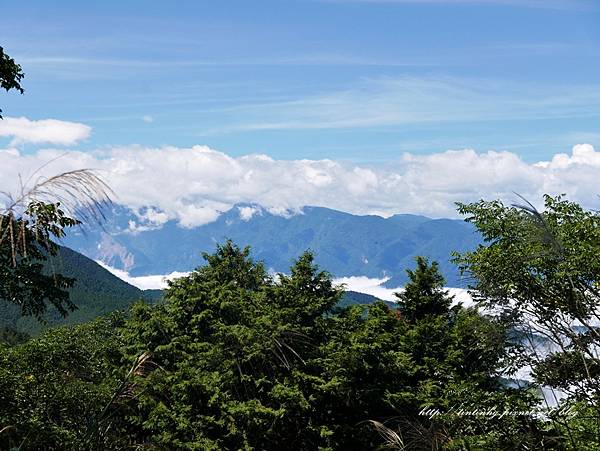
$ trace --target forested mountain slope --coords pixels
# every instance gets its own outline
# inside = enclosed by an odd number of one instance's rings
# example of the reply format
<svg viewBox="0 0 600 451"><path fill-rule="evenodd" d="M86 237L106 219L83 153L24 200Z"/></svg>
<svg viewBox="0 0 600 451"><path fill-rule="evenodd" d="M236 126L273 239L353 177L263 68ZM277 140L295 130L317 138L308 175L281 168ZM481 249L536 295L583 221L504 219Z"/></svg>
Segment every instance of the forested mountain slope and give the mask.
<svg viewBox="0 0 600 451"><path fill-rule="evenodd" d="M47 262L47 270L62 274L76 279L74 286L70 289L70 297L79 308L63 319L55 310L50 309L45 316L46 326L31 317L22 317L17 306L0 300L0 327L9 328L33 334L46 327L59 324L73 324L85 322L109 312L127 307L133 302L139 299L154 301L162 296L162 292L158 290L141 290L120 279L89 258L77 252L65 247L61 247L58 255Z"/></svg>
<svg viewBox="0 0 600 451"><path fill-rule="evenodd" d="M387 218L376 216L358 216L321 207L305 207L301 213L286 217L274 214L257 205L241 204L222 214L215 222L192 228L183 228L174 221L169 221L159 226L150 224L123 207L116 207L103 228L94 228L84 233L74 231L65 239L65 244L95 260L99 260L115 268L129 271L131 275L167 274L174 271L190 271L201 263L200 252L214 252L216 244L229 238L241 246L250 245L255 259L264 261L267 267L276 271L285 272L296 258L309 248L315 253L316 263L337 277L351 276L388 277L387 287L398 287L406 282L405 269L414 266L414 256L421 255L438 262L449 286L460 287L465 286L455 266L450 261L452 251L473 250L481 240L471 225L460 220L436 219L412 215L397 215Z"/></svg>

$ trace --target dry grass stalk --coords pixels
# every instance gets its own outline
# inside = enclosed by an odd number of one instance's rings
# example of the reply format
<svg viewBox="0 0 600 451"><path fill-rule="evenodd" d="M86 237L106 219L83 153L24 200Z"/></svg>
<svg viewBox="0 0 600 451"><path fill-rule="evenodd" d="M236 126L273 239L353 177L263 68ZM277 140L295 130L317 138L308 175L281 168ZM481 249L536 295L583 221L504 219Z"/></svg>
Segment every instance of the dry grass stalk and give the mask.
<svg viewBox="0 0 600 451"><path fill-rule="evenodd" d="M105 219L104 212L112 203L113 191L92 169L80 169L64 172L48 178L38 175L41 170L56 159L54 159L37 169L24 183L19 175L20 188L18 194L7 192L0 192L6 198L4 208L0 210L0 247L5 241L9 242L12 263L15 267L20 257L27 258L27 236L32 237L47 249L49 248L48 229L43 225L38 224L35 212L28 211L28 207L37 203L48 204L59 204L66 217L76 220L80 225L92 222L100 223Z"/></svg>
<svg viewBox="0 0 600 451"><path fill-rule="evenodd" d="M114 193L108 185L91 169L78 169L61 173L48 178L39 177L31 186L27 185L33 176L29 178L27 182L21 185L19 194L15 196L11 193L3 192L4 196L9 200L2 214L6 215L11 212L16 216L20 216L31 202L55 203L60 202L62 210L71 217L82 220L103 219L103 208L110 204Z"/></svg>
<svg viewBox="0 0 600 451"><path fill-rule="evenodd" d="M384 447L397 450L404 450L408 449L405 444L403 439L398 430L398 432L386 426L382 423L374 420L368 420L367 423L371 425L380 435L384 441Z"/></svg>

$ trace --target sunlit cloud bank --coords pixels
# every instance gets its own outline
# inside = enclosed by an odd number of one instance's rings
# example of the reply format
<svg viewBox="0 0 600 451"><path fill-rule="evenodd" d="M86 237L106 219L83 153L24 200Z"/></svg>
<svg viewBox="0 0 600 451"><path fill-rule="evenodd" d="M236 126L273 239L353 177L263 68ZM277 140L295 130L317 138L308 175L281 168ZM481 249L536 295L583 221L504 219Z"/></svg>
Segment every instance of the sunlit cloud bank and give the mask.
<svg viewBox="0 0 600 451"><path fill-rule="evenodd" d="M284 215L300 211L303 206L310 205L332 208L355 214L372 214L388 216L398 213L422 214L433 217L457 217L454 202L501 198L508 202L518 201L515 192L538 204L545 193L552 194L566 193L571 199L593 209L598 206L597 178L600 168L600 153L587 143L573 146L571 153L556 154L550 160L531 163L523 161L517 154L505 151L477 152L471 149L453 150L427 155L399 154L397 159L385 166L371 167L329 160L276 160L266 155L256 154L234 157L205 146L148 148L139 146L118 147L87 152L73 150L60 157L65 152L58 149L41 149L31 153L24 153L13 147L0 151L0 185L4 191L18 190L18 173L24 179L49 161L56 159L39 173L47 176L78 168L95 168L117 194L115 201L137 210L146 206L144 224L160 224L174 218L185 228L212 222L236 203L254 203L262 205L274 213Z"/></svg>
<svg viewBox="0 0 600 451"><path fill-rule="evenodd" d="M6 137L11 138L11 145L19 145L24 143L66 145L72 145L84 139L88 138L91 132L91 128L84 124L53 119L33 120L23 117L16 118L12 117L6 117L0 121L0 137Z"/></svg>
<svg viewBox="0 0 600 451"><path fill-rule="evenodd" d="M168 281L183 277L189 274L189 272L175 272L165 275L134 276L130 276L128 272L111 267L98 260L95 260L98 264L122 280L142 290L151 289L166 289L168 286Z"/></svg>
<svg viewBox="0 0 600 451"><path fill-rule="evenodd" d="M343 285L345 290L368 294L387 301L397 301L395 294L403 291L403 287L391 288L386 288L383 284L390 279L384 278L370 278L363 276L352 276L350 277L337 278L333 281L335 285L339 286ZM132 276L126 271L113 268L100 261L96 261L97 263L117 277L134 286L143 290L148 289L164 289L168 287L167 281L172 280L189 275L189 272L175 272L165 275ZM471 305L473 301L471 297L466 290L457 288L446 288L451 296L454 296L455 302L461 302L467 305Z"/></svg>
<svg viewBox="0 0 600 451"><path fill-rule="evenodd" d="M387 301L397 301L395 294L401 291L401 288L387 288L382 285L389 279L385 278L370 278L363 276L353 276L351 277L344 277L335 279L334 282L337 285L343 285L347 291L353 291L368 294Z"/></svg>
<svg viewBox="0 0 600 451"><path fill-rule="evenodd" d="M392 288L388 288L382 285L390 279L384 278L370 278L363 276L353 276L334 279L334 283L338 285L343 285L347 291L355 291L361 293L369 294L383 300L395 302L399 299L395 294L403 291L403 287ZM455 303L461 302L466 306L473 305L473 299L465 289L455 288L445 288L452 297L453 295Z"/></svg>

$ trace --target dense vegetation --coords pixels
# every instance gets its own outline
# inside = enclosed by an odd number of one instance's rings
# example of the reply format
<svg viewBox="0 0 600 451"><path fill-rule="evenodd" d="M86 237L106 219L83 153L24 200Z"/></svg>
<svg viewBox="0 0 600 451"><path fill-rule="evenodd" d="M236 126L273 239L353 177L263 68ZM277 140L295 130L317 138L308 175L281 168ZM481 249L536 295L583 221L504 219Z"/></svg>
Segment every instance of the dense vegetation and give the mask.
<svg viewBox="0 0 600 451"><path fill-rule="evenodd" d="M158 302L163 297L163 290L157 289L141 290L120 279L89 258L62 245L57 251L57 255L45 263L45 271L50 275L57 273L74 280L73 286L66 289L70 299L77 308L67 316L62 316L52 306L42 315L42 321L22 314L18 306L0 301L0 341L8 343L22 342L29 336L33 336L50 327L61 325L73 325L91 321L104 314L127 309L136 301L143 300L150 303ZM345 291L337 307L345 307L355 304L370 304L379 300L373 296L357 292Z"/></svg>
<svg viewBox="0 0 600 451"><path fill-rule="evenodd" d="M66 247L60 247L55 256L45 263L45 272L50 276L57 273L74 280L73 285L67 289L70 299L77 308L66 317L62 315L55 309L51 307L42 315L43 323L29 316L23 316L18 306L0 301L0 330L10 330L31 335L35 335L46 328L57 325L76 324L92 320L102 315L118 310L126 309L137 300L144 299L150 302L154 302L162 297L162 290L141 290L127 283L115 276L92 260Z"/></svg>
<svg viewBox="0 0 600 451"><path fill-rule="evenodd" d="M488 244L457 258L457 262L474 280L474 292L483 307L494 310L519 336L524 346L519 347L513 367L531 367L533 382L557 390L569 398L567 404L578 412L577 419L568 424L562 417L552 417L555 427L565 433L572 449L600 449L600 212L586 210L577 204L558 197L545 196L545 208L541 213L530 205L507 207L498 201L459 204L459 211L479 229ZM546 344L543 349L536 345L542 340Z"/></svg>
<svg viewBox="0 0 600 451"><path fill-rule="evenodd" d="M467 308L451 307L436 267L420 259L407 290L399 300L400 313L380 303L365 307L356 305L331 314L342 293L332 285L330 276L314 267L311 254L303 254L287 276L269 277L262 264L251 261L248 249L241 250L228 241L213 255L206 255L207 265L171 285L165 302L156 306L137 304L128 319L113 316L73 328L57 327L22 345L3 349L0 421L9 427L0 437L7 446L24 442L28 448L69 449L122 447L126 444L152 444L164 449L290 449L375 449L384 442L378 431L385 424L408 449L430 449L435 446L504 448L524 442L540 443L544 434L535 432L535 419L507 417L492 422L475 418L430 418L419 413L425 407L445 409L457 403L481 406L518 405L530 409L535 401L530 392L504 388L498 378L498 362L506 357L504 326ZM127 370L141 355L146 357L127 377Z"/></svg>
<svg viewBox="0 0 600 451"><path fill-rule="evenodd" d="M65 235L65 229L80 223L69 216L60 208L60 203L48 204L32 200L23 211L14 211L21 206L14 204L0 213L0 299L16 307L21 315L40 319L52 307L63 317L69 312L76 309L66 290L74 285L75 280L60 273L47 271L43 264L57 255L59 247L54 240L59 239Z"/></svg>
<svg viewBox="0 0 600 451"><path fill-rule="evenodd" d="M316 267L312 253L302 254L286 274L269 275L263 264L252 259L248 248L241 249L228 240L213 254L205 254L206 264L170 285L163 302L153 305L138 302L127 313L114 313L80 325L51 328L28 340L15 336L0 348L0 447L27 449L119 449L133 447L161 449L359 450L387 448L418 450L600 449L598 426L596 311L600 215L558 198L547 198L545 212L484 202L459 206L488 241L472 252L456 257L463 270L471 276L484 310L457 305L447 293L437 264L418 257L415 268L406 272L409 281L393 308L384 303L340 305L343 292L333 285L330 275ZM539 396L540 384L564 390L570 411L544 411ZM552 354L535 354L524 339L554 338L558 346ZM526 365L533 367L532 383L508 383L507 378Z"/></svg>

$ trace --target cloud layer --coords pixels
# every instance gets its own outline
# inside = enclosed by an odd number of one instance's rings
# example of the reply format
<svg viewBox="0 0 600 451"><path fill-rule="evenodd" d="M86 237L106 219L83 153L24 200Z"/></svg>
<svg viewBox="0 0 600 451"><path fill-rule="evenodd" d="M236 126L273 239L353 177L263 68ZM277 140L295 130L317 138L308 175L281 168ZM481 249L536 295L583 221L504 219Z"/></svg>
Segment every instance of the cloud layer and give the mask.
<svg viewBox="0 0 600 451"><path fill-rule="evenodd" d="M142 290L151 289L164 289L168 288L168 281L187 276L189 272L175 272L165 275L134 276L130 276L128 272L111 267L99 260L95 262L122 280Z"/></svg>
<svg viewBox="0 0 600 451"><path fill-rule="evenodd" d="M233 157L205 146L150 148L134 146L88 152L70 151L43 169L42 174L48 176L63 171L81 168L95 168L118 195L116 201L135 209L144 208L145 223L163 223L168 219L176 219L185 228L210 222L237 203L258 203L275 213L286 215L308 205L323 206L357 214L374 214L387 216L398 213L422 214L434 217L456 217L454 202L498 198L511 202L517 200L516 192L535 203L541 201L543 194L564 194L592 209L598 206L597 176L600 171L600 154L589 144L575 145L570 154L555 154L551 160L532 164L524 161L516 154L504 151L491 151L480 153L470 149L454 150L428 155L403 154L394 162L384 167L371 167L347 164L331 160L277 160L261 154ZM3 190L16 191L19 173L25 179L38 168L64 153L53 149L39 150L31 154L22 154L16 149L0 150L0 185ZM248 220L254 212L244 210L243 214Z"/></svg>
<svg viewBox="0 0 600 451"><path fill-rule="evenodd" d="M85 124L51 119L35 120L31 120L25 117L14 118L12 117L7 117L0 121L0 137L7 137L12 138L11 145L17 145L25 143L41 144L72 145L84 139L88 138L91 132L91 128Z"/></svg>
<svg viewBox="0 0 600 451"><path fill-rule="evenodd" d="M396 302L398 299L395 294L403 291L403 287L391 288L387 288L382 285L389 279L370 278L363 276L353 276L334 279L334 284L339 286L343 285L345 290L368 294L387 301ZM190 272L174 272L167 275L131 276L128 272L111 267L98 260L98 264L109 271L116 276L128 283L143 290L150 289L164 289L168 288L168 282L178 278L188 276ZM467 290L458 288L446 288L456 303L461 302L466 306L473 306L473 300Z"/></svg>

